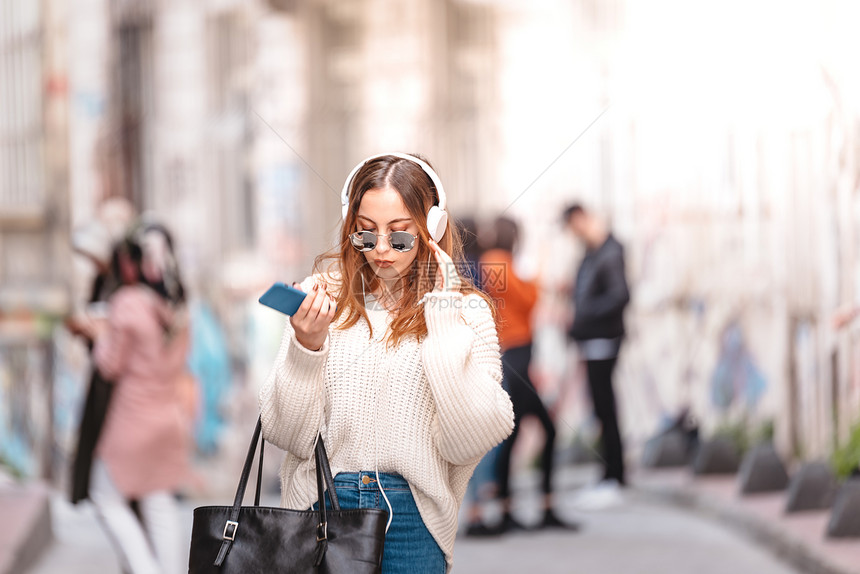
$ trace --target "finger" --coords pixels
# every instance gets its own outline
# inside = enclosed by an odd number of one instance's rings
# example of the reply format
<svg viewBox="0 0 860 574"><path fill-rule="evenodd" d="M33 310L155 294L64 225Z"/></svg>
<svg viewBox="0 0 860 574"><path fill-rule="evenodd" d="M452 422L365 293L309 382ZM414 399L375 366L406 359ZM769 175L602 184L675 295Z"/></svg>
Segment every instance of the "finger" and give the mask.
<svg viewBox="0 0 860 574"><path fill-rule="evenodd" d="M302 302L296 314L297 318L304 321L308 320L312 321L318 312L318 306L316 312L314 309L314 305L317 300L318 288L315 284L314 287L310 289L308 293Z"/></svg>
<svg viewBox="0 0 860 574"><path fill-rule="evenodd" d="M332 299L330 295L326 294L325 299L321 307L319 319L324 322L328 322L328 318L334 305Z"/></svg>
<svg viewBox="0 0 860 574"><path fill-rule="evenodd" d="M324 321L327 327L333 320L336 313L337 302L334 296L328 293L326 297L326 302L321 311L320 315L320 319Z"/></svg>
<svg viewBox="0 0 860 574"><path fill-rule="evenodd" d="M326 298L326 295L323 289L318 286L314 286L314 297L312 301L311 308L308 313L308 315L311 320L315 320L318 316L322 307L323 303Z"/></svg>
<svg viewBox="0 0 860 574"><path fill-rule="evenodd" d="M444 253L439 246L433 239L428 242L430 246L437 264L437 270L434 283L434 290L443 290L445 287L445 281L444 277L445 273L445 269L444 260L442 254Z"/></svg>
<svg viewBox="0 0 860 574"><path fill-rule="evenodd" d="M433 241L432 245L434 253L438 256L443 258L447 256L446 252L441 248L437 242Z"/></svg>
<svg viewBox="0 0 860 574"><path fill-rule="evenodd" d="M443 263L443 259L441 255L440 254L440 250L437 245L436 247L437 248L433 250L433 254L437 264L441 266Z"/></svg>
<svg viewBox="0 0 860 574"><path fill-rule="evenodd" d="M453 260L450 255L443 250L439 245L434 243L434 254L436 258L440 265L445 264L453 264Z"/></svg>
<svg viewBox="0 0 860 574"><path fill-rule="evenodd" d="M331 302L331 298L328 294L324 294L323 300L320 309L320 313L319 317L324 319L328 313L330 309L332 304Z"/></svg>
<svg viewBox="0 0 860 574"><path fill-rule="evenodd" d="M431 238L428 242L428 244L432 252L435 254L438 252L439 248L438 244L433 240Z"/></svg>
<svg viewBox="0 0 860 574"><path fill-rule="evenodd" d="M298 321L302 321L307 318L310 310L312 306L313 298L313 293L308 293L305 297L296 312L294 313L293 318ZM298 284L293 283L294 286Z"/></svg>

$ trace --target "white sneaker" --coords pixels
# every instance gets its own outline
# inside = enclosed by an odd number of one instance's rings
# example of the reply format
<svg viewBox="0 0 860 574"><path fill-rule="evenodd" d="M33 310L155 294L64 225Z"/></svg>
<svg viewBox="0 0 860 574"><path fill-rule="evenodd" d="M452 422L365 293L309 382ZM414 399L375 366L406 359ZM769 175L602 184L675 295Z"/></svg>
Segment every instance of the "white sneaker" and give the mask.
<svg viewBox="0 0 860 574"><path fill-rule="evenodd" d="M621 505L624 501L619 483L614 479L607 479L590 488L587 488L578 493L574 498L571 505L576 509L584 511L606 509L612 507Z"/></svg>

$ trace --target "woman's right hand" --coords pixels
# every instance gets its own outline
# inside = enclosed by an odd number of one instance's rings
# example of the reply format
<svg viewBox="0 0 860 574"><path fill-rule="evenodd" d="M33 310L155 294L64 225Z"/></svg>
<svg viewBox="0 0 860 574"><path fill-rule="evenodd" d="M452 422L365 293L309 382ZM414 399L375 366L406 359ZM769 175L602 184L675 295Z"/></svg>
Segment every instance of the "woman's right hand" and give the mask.
<svg viewBox="0 0 860 574"><path fill-rule="evenodd" d="M328 335L329 327L334 317L336 306L334 298L327 292L325 284L315 284L304 299L296 312L289 318L299 344L312 351L317 351L322 348ZM298 284L294 282L293 287L300 288Z"/></svg>

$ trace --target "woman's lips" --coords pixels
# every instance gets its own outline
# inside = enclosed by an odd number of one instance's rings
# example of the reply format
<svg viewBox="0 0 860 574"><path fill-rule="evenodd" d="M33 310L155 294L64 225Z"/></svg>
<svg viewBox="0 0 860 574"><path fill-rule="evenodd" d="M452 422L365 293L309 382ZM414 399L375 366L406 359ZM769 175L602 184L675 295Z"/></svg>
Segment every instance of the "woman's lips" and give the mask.
<svg viewBox="0 0 860 574"><path fill-rule="evenodd" d="M379 260L375 260L374 262L378 268L385 268L389 267L393 265L393 261Z"/></svg>

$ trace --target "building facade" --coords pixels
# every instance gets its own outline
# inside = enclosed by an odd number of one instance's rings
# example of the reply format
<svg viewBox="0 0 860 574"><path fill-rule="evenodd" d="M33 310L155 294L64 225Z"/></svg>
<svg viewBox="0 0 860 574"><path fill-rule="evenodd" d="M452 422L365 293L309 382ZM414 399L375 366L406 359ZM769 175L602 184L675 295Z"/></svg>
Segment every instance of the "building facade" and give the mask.
<svg viewBox="0 0 860 574"><path fill-rule="evenodd" d="M627 434L636 444L685 407L691 407L707 434L738 425L751 435L771 424L784 454L804 458L828 456L860 420L860 344L857 325L833 328L835 311L860 304L858 273L858 89L849 55L857 49L843 2L788 13L785 30L771 31L765 12L734 18L744 7L732 2L715 12L694 12L680 1L554 0L525 4L488 0L271 0L83 1L0 2L0 455L23 474L55 477L70 447L87 367L86 354L59 323L82 302L92 270L70 251L72 231L96 217L105 199L120 197L166 223L176 236L181 265L194 297L214 307L229 336L238 392L252 397L274 354L282 319L259 309L255 297L273 281L301 279L338 236L342 179L359 159L386 149L425 153L445 180L452 214L489 218L501 212L522 221L525 239L520 261L525 274L541 275L548 301L541 313L537 367L547 400L567 401L561 411L568 434L588 426L587 399L577 391L575 353L564 344L564 309L577 253L557 220L564 204L577 198L607 217L626 246L634 299L629 315L630 334L618 372ZM669 24L666 13L683 14L684 29ZM730 31L737 40L726 47L719 36Z"/></svg>

